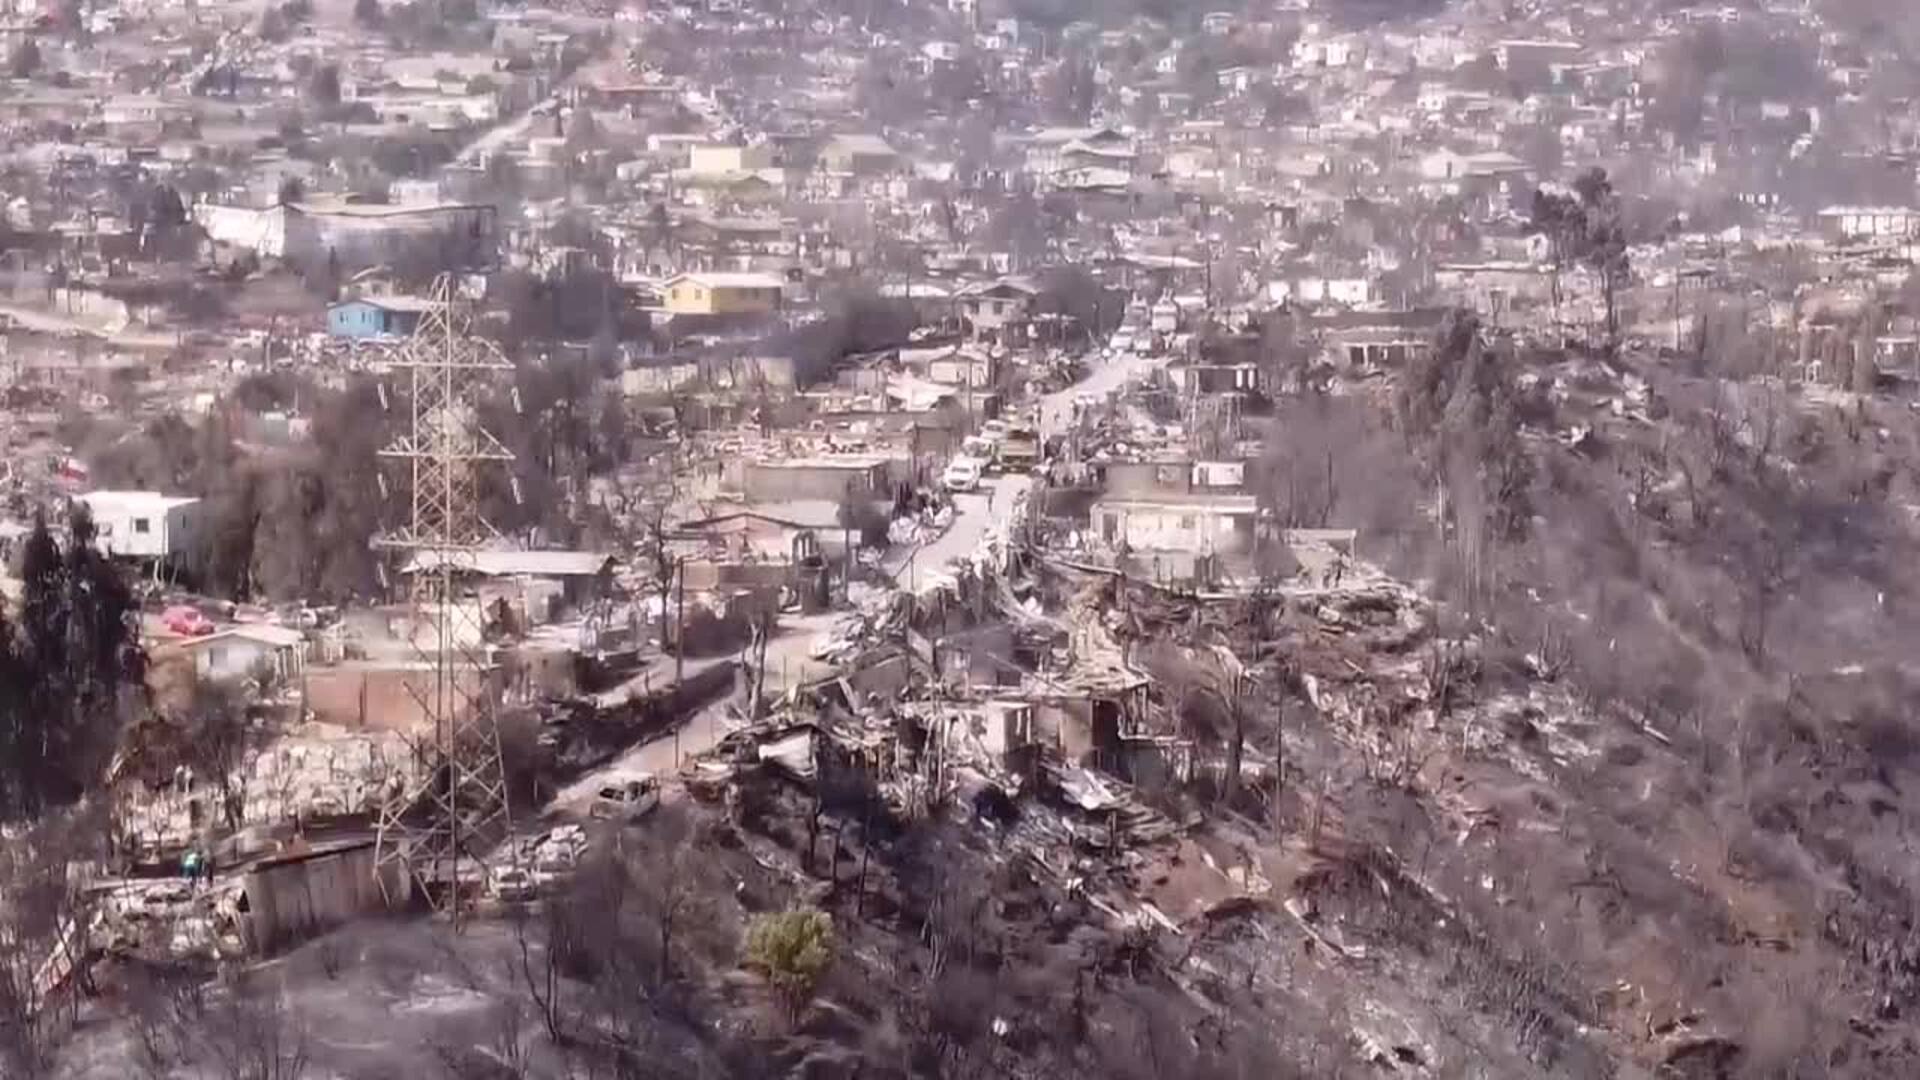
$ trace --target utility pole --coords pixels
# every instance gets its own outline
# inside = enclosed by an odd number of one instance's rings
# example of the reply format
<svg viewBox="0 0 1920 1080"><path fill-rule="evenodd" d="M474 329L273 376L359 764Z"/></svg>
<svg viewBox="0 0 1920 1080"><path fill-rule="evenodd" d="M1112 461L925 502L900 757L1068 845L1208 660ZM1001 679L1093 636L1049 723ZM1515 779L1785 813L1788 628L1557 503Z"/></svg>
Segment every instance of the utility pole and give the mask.
<svg viewBox="0 0 1920 1080"><path fill-rule="evenodd" d="M391 888L389 868L402 866L432 906L462 922L461 894L485 883L489 851L512 831L491 679L493 669L482 634L483 615L463 601L463 575L473 567L478 551L498 535L477 511L476 472L481 465L510 463L513 455L478 422L473 405L479 381L512 371L512 364L489 342L470 334L470 318L455 301L452 275L442 274L433 282L430 306L411 337L398 347L390 366L404 381L410 425L379 453L405 473L407 523L377 540L377 545L410 555L412 644L420 656L425 685L408 686L422 716L422 731L415 745L419 774L380 810L377 822L376 872L383 893Z"/></svg>
<svg viewBox="0 0 1920 1080"><path fill-rule="evenodd" d="M1282 685L1281 694L1276 703L1276 771L1272 807L1272 825L1276 839L1282 834L1282 816L1281 801L1284 790L1285 746L1285 698L1286 688Z"/></svg>

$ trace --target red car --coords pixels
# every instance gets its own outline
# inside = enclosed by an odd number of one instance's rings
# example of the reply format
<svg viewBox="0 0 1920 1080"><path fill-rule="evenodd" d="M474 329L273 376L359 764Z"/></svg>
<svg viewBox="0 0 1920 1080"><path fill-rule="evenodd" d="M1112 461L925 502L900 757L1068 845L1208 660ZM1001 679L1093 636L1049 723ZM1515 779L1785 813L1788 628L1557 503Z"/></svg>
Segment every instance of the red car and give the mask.
<svg viewBox="0 0 1920 1080"><path fill-rule="evenodd" d="M161 616L161 623L169 632L182 636L196 637L214 633L215 625L196 608L184 605L177 605L166 609Z"/></svg>

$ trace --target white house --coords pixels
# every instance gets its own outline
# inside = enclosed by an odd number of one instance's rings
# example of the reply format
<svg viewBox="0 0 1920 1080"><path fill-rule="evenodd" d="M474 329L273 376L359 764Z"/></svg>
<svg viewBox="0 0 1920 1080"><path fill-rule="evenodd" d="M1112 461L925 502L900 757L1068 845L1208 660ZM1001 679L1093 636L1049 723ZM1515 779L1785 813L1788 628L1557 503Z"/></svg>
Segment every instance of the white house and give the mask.
<svg viewBox="0 0 1920 1080"><path fill-rule="evenodd" d="M240 624L200 638L189 638L179 644L192 658L196 678L209 682L233 681L264 672L279 680L294 678L304 669L307 647L304 635L296 629L268 624Z"/></svg>
<svg viewBox="0 0 1920 1080"><path fill-rule="evenodd" d="M167 496L157 492L131 491L99 491L77 496L78 501L88 508L97 530L96 544L109 556L136 559L167 560L182 557L194 543L202 512L202 501L195 498Z"/></svg>
<svg viewBox="0 0 1920 1080"><path fill-rule="evenodd" d="M996 281L968 286L957 291L956 298L959 307L974 329L981 332L997 332L1025 318L1039 292L1037 287L1024 278L1008 277Z"/></svg>

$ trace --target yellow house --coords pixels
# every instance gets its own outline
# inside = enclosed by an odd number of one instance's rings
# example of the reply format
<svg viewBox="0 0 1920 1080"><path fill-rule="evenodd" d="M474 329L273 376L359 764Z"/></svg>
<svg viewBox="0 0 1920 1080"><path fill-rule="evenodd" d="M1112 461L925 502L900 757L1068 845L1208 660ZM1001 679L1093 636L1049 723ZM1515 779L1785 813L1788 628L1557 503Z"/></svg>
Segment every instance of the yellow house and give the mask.
<svg viewBox="0 0 1920 1080"><path fill-rule="evenodd" d="M695 315L766 314L780 309L783 281L775 275L755 273L687 273L671 278L664 286L663 309L670 314Z"/></svg>

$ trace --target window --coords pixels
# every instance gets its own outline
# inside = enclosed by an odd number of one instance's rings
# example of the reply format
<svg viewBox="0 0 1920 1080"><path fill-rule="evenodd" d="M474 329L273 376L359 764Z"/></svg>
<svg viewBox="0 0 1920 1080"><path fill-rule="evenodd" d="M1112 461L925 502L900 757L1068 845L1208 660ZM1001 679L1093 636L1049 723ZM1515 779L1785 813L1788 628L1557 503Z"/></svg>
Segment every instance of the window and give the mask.
<svg viewBox="0 0 1920 1080"><path fill-rule="evenodd" d="M1183 531L1191 531L1195 529L1198 521L1194 515L1182 515L1179 519L1179 528Z"/></svg>
<svg viewBox="0 0 1920 1080"><path fill-rule="evenodd" d="M151 533L150 520L146 518L135 518L132 523L134 533L143 535Z"/></svg>

